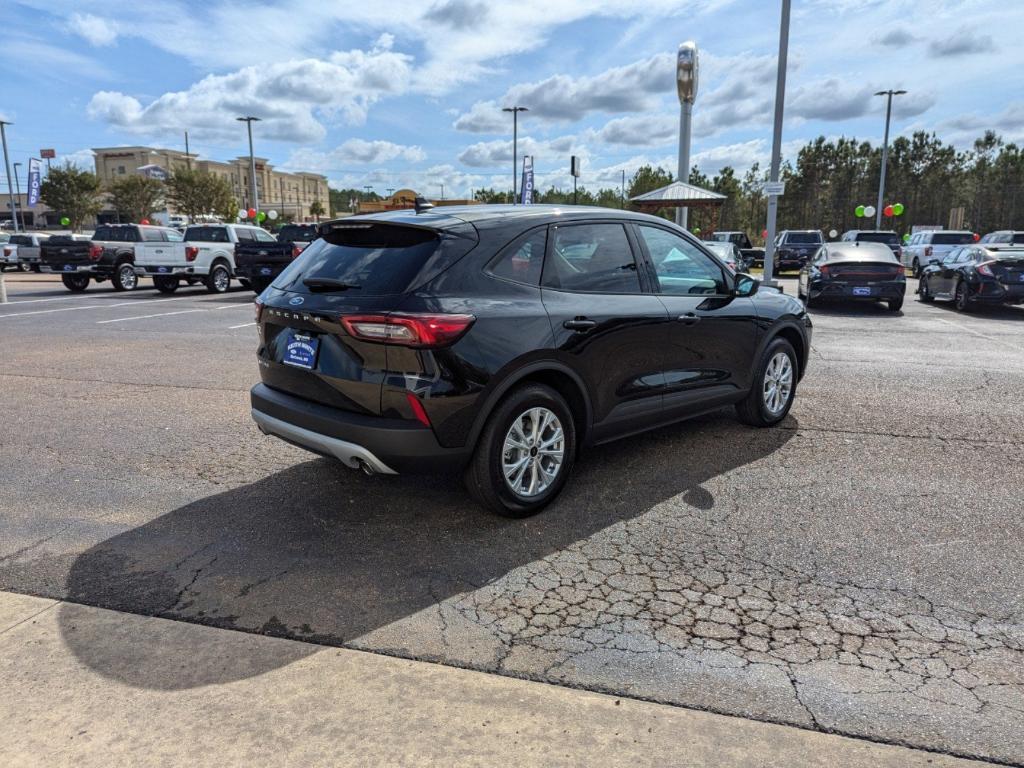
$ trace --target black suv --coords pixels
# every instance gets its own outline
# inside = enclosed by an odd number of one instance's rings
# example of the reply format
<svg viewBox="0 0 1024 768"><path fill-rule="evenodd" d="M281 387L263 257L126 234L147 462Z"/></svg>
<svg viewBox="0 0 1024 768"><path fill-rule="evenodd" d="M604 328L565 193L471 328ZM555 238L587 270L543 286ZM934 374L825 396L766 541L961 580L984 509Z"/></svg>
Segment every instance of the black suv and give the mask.
<svg viewBox="0 0 1024 768"><path fill-rule="evenodd" d="M800 302L745 275L733 275L690 234L661 218L600 208L482 205L353 217L321 224L320 235L256 300L261 382L251 390L252 416L263 432L369 472L390 474L464 469L469 490L485 507L506 516L526 516L548 504L564 485L580 449L734 404L744 422L769 427L786 417L809 357L811 324Z"/></svg>
<svg viewBox="0 0 1024 768"><path fill-rule="evenodd" d="M793 269L800 270L809 262L824 242L824 238L820 230L783 230L777 237L775 243L774 268L777 274L783 271Z"/></svg>

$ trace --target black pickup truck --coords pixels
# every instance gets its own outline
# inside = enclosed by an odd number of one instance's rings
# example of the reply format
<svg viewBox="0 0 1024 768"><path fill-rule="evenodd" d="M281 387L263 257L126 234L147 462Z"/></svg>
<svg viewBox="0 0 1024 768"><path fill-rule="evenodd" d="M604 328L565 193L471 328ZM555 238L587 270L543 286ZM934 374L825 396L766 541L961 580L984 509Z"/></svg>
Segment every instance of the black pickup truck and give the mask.
<svg viewBox="0 0 1024 768"><path fill-rule="evenodd" d="M278 233L276 242L256 241L241 241L236 244L234 258L236 275L243 279L248 280L251 287L256 293L261 293L302 251L311 242L319 236L315 225L295 225L289 224L283 226Z"/></svg>
<svg viewBox="0 0 1024 768"><path fill-rule="evenodd" d="M60 273L65 287L74 293L87 290L90 280L101 282L109 279L116 291L135 290L139 280L135 267L136 258L151 251L155 253L175 248L184 248L181 233L168 228L145 225L128 224L124 225L99 225L90 239L79 235L55 235L40 245L40 272Z"/></svg>
<svg viewBox="0 0 1024 768"><path fill-rule="evenodd" d="M748 265L764 267L764 248L757 248L753 246L748 235L744 232L740 231L716 231L708 239L711 241L735 243L738 246Z"/></svg>

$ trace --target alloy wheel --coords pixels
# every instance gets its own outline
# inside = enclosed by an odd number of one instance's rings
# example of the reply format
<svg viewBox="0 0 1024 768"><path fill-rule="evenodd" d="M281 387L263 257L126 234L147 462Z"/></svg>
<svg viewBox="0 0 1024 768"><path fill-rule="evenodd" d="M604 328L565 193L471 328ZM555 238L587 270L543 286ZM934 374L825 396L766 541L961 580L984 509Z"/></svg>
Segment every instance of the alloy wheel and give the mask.
<svg viewBox="0 0 1024 768"><path fill-rule="evenodd" d="M765 372L763 386L763 400L766 408L774 417L784 410L789 400L793 385L793 365L789 355L779 350L771 357Z"/></svg>
<svg viewBox="0 0 1024 768"><path fill-rule="evenodd" d="M218 293L226 292L229 286L230 278L227 270L221 266L215 269L213 282L215 288Z"/></svg>
<svg viewBox="0 0 1024 768"><path fill-rule="evenodd" d="M514 419L504 438L502 454L502 474L509 489L519 497L533 498L543 493L554 483L562 467L565 456L565 435L560 420L550 409L534 406Z"/></svg>
<svg viewBox="0 0 1024 768"><path fill-rule="evenodd" d="M134 271L134 268L129 265L123 265L119 270L118 276L120 283L125 290L132 290L136 288L138 282L138 278Z"/></svg>

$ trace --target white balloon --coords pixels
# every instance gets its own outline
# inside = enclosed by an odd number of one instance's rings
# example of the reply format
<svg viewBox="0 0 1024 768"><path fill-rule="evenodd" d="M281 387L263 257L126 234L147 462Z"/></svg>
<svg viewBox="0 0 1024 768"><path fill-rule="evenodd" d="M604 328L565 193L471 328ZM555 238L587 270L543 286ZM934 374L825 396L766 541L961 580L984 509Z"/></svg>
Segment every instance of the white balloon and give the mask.
<svg viewBox="0 0 1024 768"><path fill-rule="evenodd" d="M247 218L248 217L248 213L246 209L240 209L238 213L238 218L243 220Z"/></svg>
<svg viewBox="0 0 1024 768"><path fill-rule="evenodd" d="M272 210L268 211L267 216L270 220L276 220L278 217L278 212L275 210Z"/></svg>
<svg viewBox="0 0 1024 768"><path fill-rule="evenodd" d="M833 239L834 239L839 236L837 230L833 229L829 231L829 237Z"/></svg>
<svg viewBox="0 0 1024 768"><path fill-rule="evenodd" d="M874 216L876 212L876 208L873 206L867 206L865 209L865 216L870 217Z"/></svg>

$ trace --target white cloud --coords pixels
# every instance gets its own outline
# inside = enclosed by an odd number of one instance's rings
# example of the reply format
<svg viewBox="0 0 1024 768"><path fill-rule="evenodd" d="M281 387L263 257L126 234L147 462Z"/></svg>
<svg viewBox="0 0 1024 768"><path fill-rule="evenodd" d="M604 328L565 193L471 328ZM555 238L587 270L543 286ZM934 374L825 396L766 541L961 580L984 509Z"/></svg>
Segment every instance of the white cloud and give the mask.
<svg viewBox="0 0 1024 768"><path fill-rule="evenodd" d="M519 84L509 88L500 100L478 102L454 122L456 130L484 133L506 132L510 118L500 110L505 106L518 105L528 106L529 112L519 117L532 120L572 122L594 113L615 113L644 111L656 105L659 98L674 87L674 56L664 53L628 65L609 69L597 75L576 78L565 75L555 75L538 82Z"/></svg>
<svg viewBox="0 0 1024 768"><path fill-rule="evenodd" d="M426 154L421 147L402 145L382 140L369 141L357 138L348 140L333 150L322 152L306 148L300 149L292 153L284 167L292 169L332 173L351 165L378 164L399 161L403 164L421 162L426 158Z"/></svg>
<svg viewBox="0 0 1024 768"><path fill-rule="evenodd" d="M577 137L565 136L547 140L537 140L529 136L525 136L518 139L518 156L520 160L525 155L532 155L535 159L535 164L561 162L568 168L570 155L575 154L585 161L589 156L586 146L581 143ZM465 165L476 168L498 168L513 163L513 140L495 140L486 142L479 142L466 147L458 156L458 160Z"/></svg>
<svg viewBox="0 0 1024 768"><path fill-rule="evenodd" d="M68 26L71 31L84 39L92 45L97 47L112 45L118 38L118 26L115 21L97 16L89 13L73 13L68 21Z"/></svg>
<svg viewBox="0 0 1024 768"><path fill-rule="evenodd" d="M929 55L933 57L955 57L979 53L992 53L995 49L993 38L988 34L983 35L974 30L966 29L961 29L952 35L935 40L929 44L928 49Z"/></svg>
<svg viewBox="0 0 1024 768"><path fill-rule="evenodd" d="M630 146L660 146L677 140L679 131L679 120L677 116L663 113L657 113L614 118L592 134L595 139L606 144Z"/></svg>
<svg viewBox="0 0 1024 768"><path fill-rule="evenodd" d="M398 92L410 69L409 56L384 50L337 52L327 60L307 59L274 64L250 66L226 75L210 75L183 91L166 93L145 106L135 97L118 92L100 91L94 95L87 108L88 115L131 133L155 136L179 133L187 127L198 140L236 139L239 129L233 118L242 115L254 115L262 119L257 129L261 137L292 142L317 142L326 135L322 119L339 116L349 123L363 123L370 106L380 98Z"/></svg>

